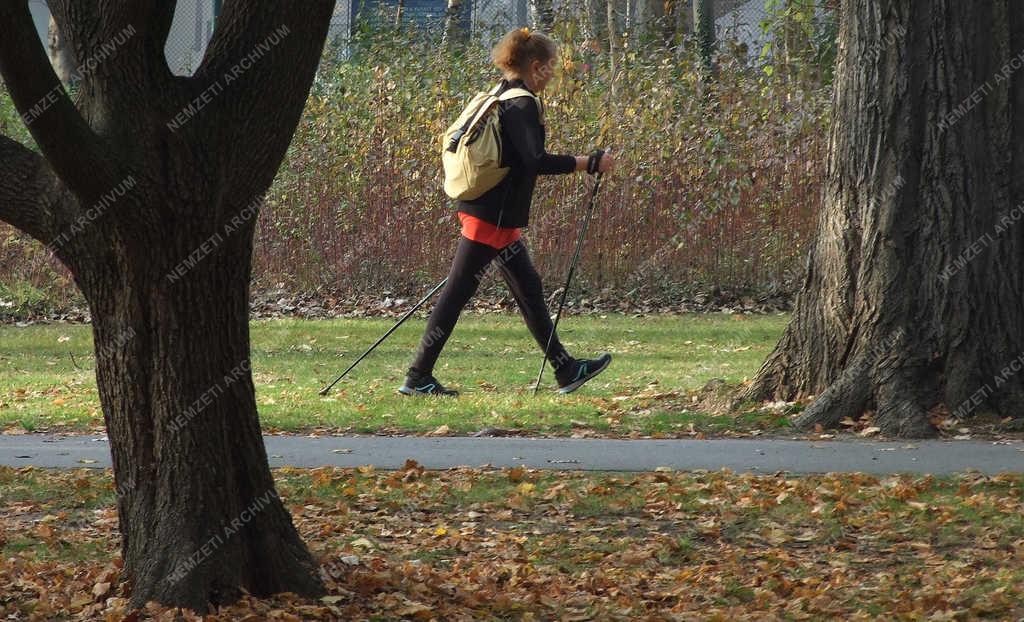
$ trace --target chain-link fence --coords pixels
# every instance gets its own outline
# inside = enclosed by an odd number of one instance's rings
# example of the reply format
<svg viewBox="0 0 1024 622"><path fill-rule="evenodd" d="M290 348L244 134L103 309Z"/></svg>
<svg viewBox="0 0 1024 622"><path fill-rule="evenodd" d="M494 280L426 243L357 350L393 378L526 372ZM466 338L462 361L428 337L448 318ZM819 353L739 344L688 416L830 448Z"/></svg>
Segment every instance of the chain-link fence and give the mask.
<svg viewBox="0 0 1024 622"><path fill-rule="evenodd" d="M656 32L674 37L677 43L692 32L693 0L670 0L666 2L651 0L341 0L336 7L330 30L329 45L341 56L346 55L351 34L358 20L381 10L390 10L399 19L430 32L441 33L448 14L464 15L477 42L486 46L508 29L524 26L552 30L560 13L586 15L590 33L585 34L622 37L625 42ZM770 54L778 39L792 39L795 32L804 31L805 38L817 45L835 35L832 0L702 0L710 5L714 11L717 39L726 50L741 50L752 58ZM179 0L166 48L167 61L177 75L190 75L202 59L214 29L222 0ZM30 0L30 6L41 38L48 43L49 13L45 0ZM780 16L793 18L781 26ZM607 28L610 15L614 29Z"/></svg>
<svg viewBox="0 0 1024 622"><path fill-rule="evenodd" d="M426 33L440 34L445 29L447 16L456 15L468 21L468 28L479 45L488 45L508 29L524 26L549 30L555 29L560 15L573 16L583 15L587 38L621 37L624 42L634 42L657 33L678 45L693 31L693 0L483 0L341 0L337 4L330 28L329 44L338 56L346 56L351 35L360 19L367 19L381 11L387 11L399 21L421 28ZM791 45L796 32L817 46L834 36L832 0L699 0L712 7L715 17L716 35L722 49L743 52L753 59L772 53L780 38ZM190 75L202 59L214 29L222 0L179 0L166 47L167 60L173 72L179 75ZM45 0L30 0L30 6L42 39L49 42L49 13ZM614 28L608 28L610 15Z"/></svg>
<svg viewBox="0 0 1024 622"><path fill-rule="evenodd" d="M461 0L342 0L336 7L328 42L339 55L346 55L351 34L359 19L366 19L383 9L401 21L421 28L428 33L440 33L450 12L465 16L476 41L487 46L500 34L512 28L526 26L543 29L553 29L560 13L589 15L591 33L609 36L608 15L612 16L615 28L611 35L634 41L646 34L674 35L677 42L692 33L693 0L658 1L650 0ZM787 28L812 29L811 38L835 37L830 22L831 0L714 0L707 3L713 7L717 38L724 49L745 51L752 59L771 53L775 41L786 30L779 26L780 16L788 15L795 18ZM214 27L220 0L179 0L178 8L166 48L168 61L175 72L187 76L202 57ZM32 0L41 5L43 0Z"/></svg>

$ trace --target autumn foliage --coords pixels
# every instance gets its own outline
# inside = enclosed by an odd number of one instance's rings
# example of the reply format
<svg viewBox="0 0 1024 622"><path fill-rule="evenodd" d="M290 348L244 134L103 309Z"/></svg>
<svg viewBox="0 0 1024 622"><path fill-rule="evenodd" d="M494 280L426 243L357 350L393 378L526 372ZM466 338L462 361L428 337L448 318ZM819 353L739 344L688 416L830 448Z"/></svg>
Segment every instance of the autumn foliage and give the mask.
<svg viewBox="0 0 1024 622"><path fill-rule="evenodd" d="M410 461L401 471L278 469L275 479L299 529L319 558L329 595L315 602L283 595L269 600L247 599L205 620L483 620L876 620L1014 620L1024 615L1024 480L1018 475L986 476L970 474L948 478L840 474L800 478L781 474L760 476L719 472L586 475L518 469L429 472ZM6 587L0 598L0 617L13 620L199 620L156 606L129 612L118 572L116 521L110 475L87 471L58 472L29 469L0 469L0 580Z"/></svg>
<svg viewBox="0 0 1024 622"><path fill-rule="evenodd" d="M705 288L791 290L798 277L813 226L823 169L829 88L816 80L794 79L725 46L713 93L701 85L697 62L690 49L656 45L618 51L613 75L608 55L583 42L576 23L560 17L554 36L562 42L559 79L545 93L550 151L584 153L597 146L618 150L621 170L604 186L579 272L581 291L625 294L639 290L663 294ZM486 46L475 44L454 55L437 53L436 42L413 31L382 29L358 33L348 56L326 55L305 114L260 219L255 250L256 289L279 287L290 293L317 291L344 297L385 290L405 297L444 276L458 222L441 188L438 137L473 93L498 79ZM586 187L582 177L548 179L539 184L529 241L542 275L563 274L570 256L562 250L575 235ZM5 228L0 228L0 286L28 291L6 297L32 300L35 288L57 301L68 297L64 273L45 253ZM13 136L24 134L4 94L0 91L0 127Z"/></svg>

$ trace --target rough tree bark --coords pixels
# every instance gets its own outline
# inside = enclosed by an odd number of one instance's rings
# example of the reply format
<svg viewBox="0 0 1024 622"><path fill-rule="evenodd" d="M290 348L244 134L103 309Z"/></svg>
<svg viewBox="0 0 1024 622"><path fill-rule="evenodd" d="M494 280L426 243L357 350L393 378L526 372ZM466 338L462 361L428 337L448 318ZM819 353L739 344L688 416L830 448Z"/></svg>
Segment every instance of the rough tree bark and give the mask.
<svg viewBox="0 0 1024 622"><path fill-rule="evenodd" d="M142 3L114 0L102 3L50 0L49 5L77 66L84 67L77 102L73 103L61 87L33 25L26 0L0 4L0 72L42 155L0 136L0 217L44 243L69 267L92 309L98 387L110 441L116 482L124 569L136 606L151 600L204 612L211 603L231 602L244 590L259 596L287 590L311 596L323 592L316 564L276 494L260 432L249 362L248 295L252 241L259 201L273 179L302 112L327 32L334 0L263 3L227 0L205 57L193 78L174 77L162 54L176 2Z"/></svg>
<svg viewBox="0 0 1024 622"><path fill-rule="evenodd" d="M893 2L843 0L827 176L819 225L793 319L751 386L747 397L786 399L817 396L798 420L798 425L834 427L843 419L873 412L874 423L888 435L915 437L934 434L934 417L967 417L986 410L1019 421L1024 411L1024 316L1021 312L1024 278L1024 112L1024 15L1012 0L967 3L944 0Z"/></svg>

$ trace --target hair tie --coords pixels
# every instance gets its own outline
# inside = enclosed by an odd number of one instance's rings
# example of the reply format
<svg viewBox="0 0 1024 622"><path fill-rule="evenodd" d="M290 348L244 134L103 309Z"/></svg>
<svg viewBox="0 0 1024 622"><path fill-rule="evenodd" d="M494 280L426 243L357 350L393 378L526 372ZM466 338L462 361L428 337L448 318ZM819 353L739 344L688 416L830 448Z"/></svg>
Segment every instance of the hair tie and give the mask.
<svg viewBox="0 0 1024 622"><path fill-rule="evenodd" d="M521 32L527 37L530 37L531 35L529 28L530 27L525 27L521 28Z"/></svg>

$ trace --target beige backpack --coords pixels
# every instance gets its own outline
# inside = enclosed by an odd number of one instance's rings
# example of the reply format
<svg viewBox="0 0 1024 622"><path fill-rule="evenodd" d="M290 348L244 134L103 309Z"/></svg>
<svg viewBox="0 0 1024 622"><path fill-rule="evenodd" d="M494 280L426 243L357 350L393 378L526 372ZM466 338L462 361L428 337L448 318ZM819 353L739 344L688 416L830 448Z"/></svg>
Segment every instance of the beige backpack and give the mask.
<svg viewBox="0 0 1024 622"><path fill-rule="evenodd" d="M529 91L521 88L511 88L497 96L500 84L489 92L479 92L472 98L455 123L450 126L443 135L442 160L445 175L444 190L449 197L458 200L474 200L497 185L509 171L508 167L501 167L502 148L498 102L525 96L534 97L539 109L543 110L540 100Z"/></svg>

